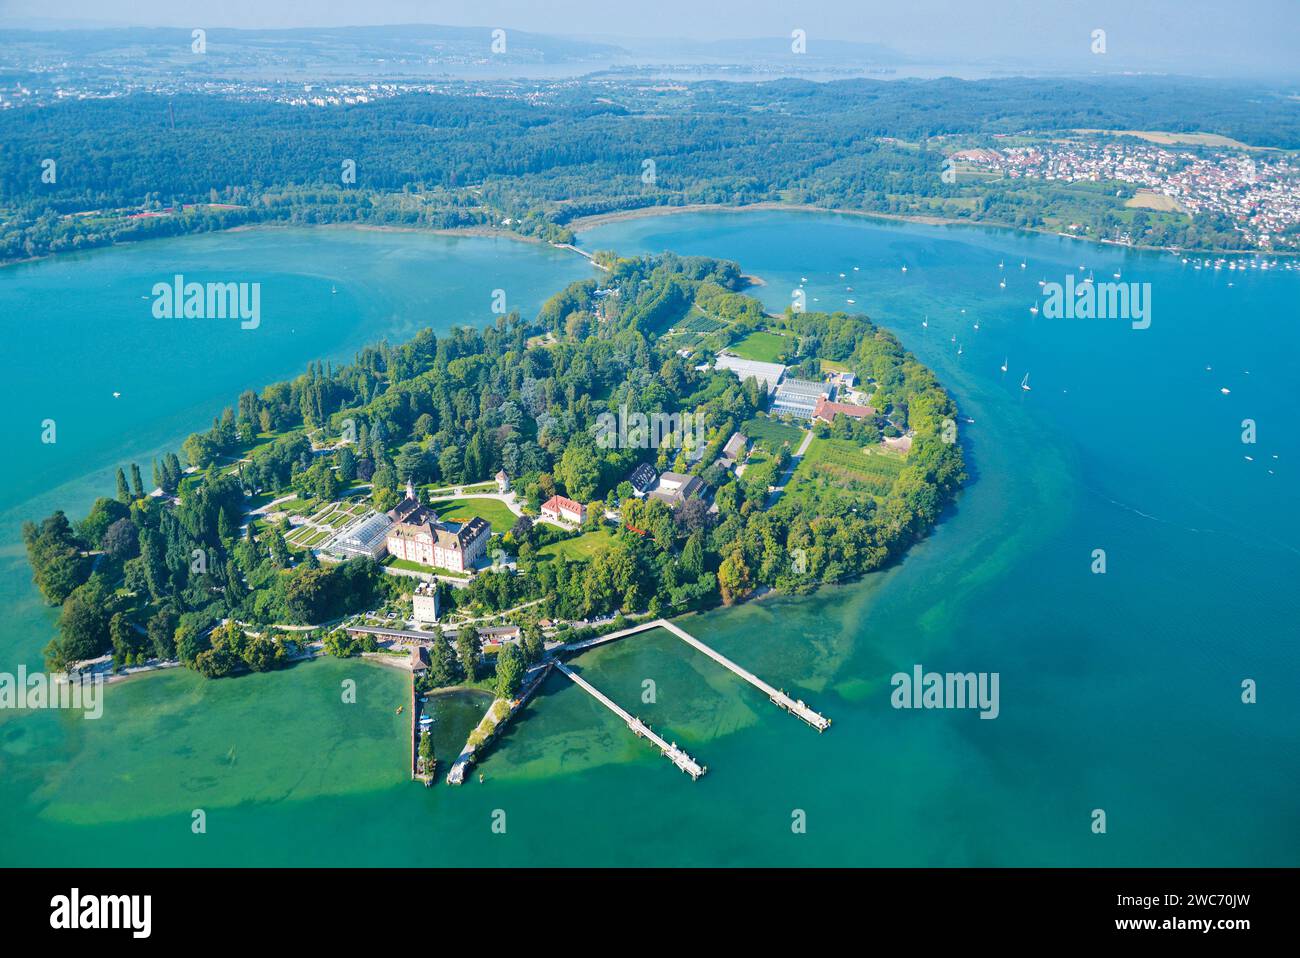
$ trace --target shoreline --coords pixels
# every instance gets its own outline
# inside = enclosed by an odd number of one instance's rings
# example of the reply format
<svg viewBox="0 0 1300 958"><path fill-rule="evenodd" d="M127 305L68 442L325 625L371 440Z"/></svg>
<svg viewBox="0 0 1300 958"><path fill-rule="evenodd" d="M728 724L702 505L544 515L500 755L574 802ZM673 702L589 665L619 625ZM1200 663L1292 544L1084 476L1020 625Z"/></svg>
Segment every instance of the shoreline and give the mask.
<svg viewBox="0 0 1300 958"><path fill-rule="evenodd" d="M1100 248L1123 249L1191 256L1213 256L1223 258L1300 258L1300 250L1229 249L1196 247L1180 248L1142 244L1124 244L1050 229L1013 226L996 222L917 214L898 214L771 201L749 204L688 204L680 206L655 205L588 215L561 224L574 232L575 236L612 223L655 217L694 213L716 212L723 213L782 212L831 214L926 226L955 226L991 229L1017 233L1059 237L1089 244ZM451 237L498 238L558 249L564 248L535 236L529 236L496 226L482 225L437 228L356 222L306 224L283 221L253 222L224 228L121 240L78 250L65 250L0 261L0 269L37 262L74 253L89 253L158 240L177 239L201 235L287 229L319 229L390 233L420 233ZM750 285L765 285L760 281Z"/></svg>
<svg viewBox="0 0 1300 958"><path fill-rule="evenodd" d="M772 201L741 205L723 204L689 204L681 206L649 206L579 217L563 224L577 235L611 223L661 216L708 212L787 212L833 214L928 226L960 226L993 229L1011 232L1059 237L1087 243L1103 248L1125 249L1184 255L1212 255L1228 257L1300 257L1300 251L1248 250L1209 248L1179 248L1138 244L1122 244L1045 228L1017 227L995 222L916 214L898 214Z"/></svg>

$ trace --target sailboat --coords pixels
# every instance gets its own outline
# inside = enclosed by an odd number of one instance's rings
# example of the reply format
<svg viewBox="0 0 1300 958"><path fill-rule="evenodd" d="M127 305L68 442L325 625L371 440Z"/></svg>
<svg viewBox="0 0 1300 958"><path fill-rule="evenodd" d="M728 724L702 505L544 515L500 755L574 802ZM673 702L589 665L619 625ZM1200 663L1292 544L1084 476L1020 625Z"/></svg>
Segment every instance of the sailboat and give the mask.
<svg viewBox="0 0 1300 958"><path fill-rule="evenodd" d="M976 321L973 327L975 331L979 330L980 326L978 321Z"/></svg>
<svg viewBox="0 0 1300 958"><path fill-rule="evenodd" d="M1002 279L999 284L1000 288L1004 289L1006 288L1006 284L1005 279Z"/></svg>
<svg viewBox="0 0 1300 958"><path fill-rule="evenodd" d="M333 294L337 294L337 289L335 285L332 285L331 289L331 293Z"/></svg>
<svg viewBox="0 0 1300 958"><path fill-rule="evenodd" d="M1008 358L1004 356L1004 362L999 369L1004 373L1008 371Z"/></svg>
<svg viewBox="0 0 1300 958"><path fill-rule="evenodd" d="M1043 288L1046 284L1045 278L1043 278L1038 281L1038 285Z"/></svg>
<svg viewBox="0 0 1300 958"><path fill-rule="evenodd" d="M1029 375L1030 374L1026 373L1022 381L1021 386L1022 390L1027 391L1031 391L1031 387L1028 384Z"/></svg>
<svg viewBox="0 0 1300 958"><path fill-rule="evenodd" d="M928 313L923 320L923 328L928 328Z"/></svg>
<svg viewBox="0 0 1300 958"><path fill-rule="evenodd" d="M901 272L905 274L908 270L908 267L904 264L901 268Z"/></svg>
<svg viewBox="0 0 1300 958"><path fill-rule="evenodd" d="M1118 281L1121 277L1121 271L1117 269L1113 274L1113 278Z"/></svg>
<svg viewBox="0 0 1300 958"><path fill-rule="evenodd" d="M954 343L956 342L955 335L956 334L953 334L950 341Z"/></svg>
<svg viewBox="0 0 1300 958"><path fill-rule="evenodd" d="M1022 260L1020 267L1022 269L1026 269L1027 267L1027 261Z"/></svg>
<svg viewBox="0 0 1300 958"><path fill-rule="evenodd" d="M1083 283L1089 285L1093 284L1094 280L1094 274L1090 271L1088 276L1083 280Z"/></svg>
<svg viewBox="0 0 1300 958"><path fill-rule="evenodd" d="M961 347L960 343L957 351L957 355L961 355L963 351L962 346Z"/></svg>
<svg viewBox="0 0 1300 958"><path fill-rule="evenodd" d="M1036 303L1030 307L1030 311L1032 315L1037 315L1039 311L1037 304Z"/></svg>
<svg viewBox="0 0 1300 958"><path fill-rule="evenodd" d="M1000 261L998 265L999 270L1002 270L1004 267L1004 262Z"/></svg>

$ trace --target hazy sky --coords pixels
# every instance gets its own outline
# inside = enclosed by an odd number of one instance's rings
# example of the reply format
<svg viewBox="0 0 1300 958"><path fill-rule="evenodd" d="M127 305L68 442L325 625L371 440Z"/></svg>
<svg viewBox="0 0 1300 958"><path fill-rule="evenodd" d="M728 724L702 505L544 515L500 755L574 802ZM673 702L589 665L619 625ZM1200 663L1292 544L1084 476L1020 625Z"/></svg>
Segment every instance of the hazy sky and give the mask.
<svg viewBox="0 0 1300 958"><path fill-rule="evenodd" d="M413 23L510 27L544 33L613 38L623 36L709 39L788 35L796 27L807 30L810 46L818 36L883 43L914 56L968 61L1012 57L1037 60L1052 51L1077 49L1094 28L1105 28L1111 53L1176 63L1188 73L1199 62L1271 68L1293 73L1300 41L1300 0L903 0L601 0L473 0L469 2L422 2L411 0L0 0L0 17L17 26L23 18L137 25L270 27Z"/></svg>

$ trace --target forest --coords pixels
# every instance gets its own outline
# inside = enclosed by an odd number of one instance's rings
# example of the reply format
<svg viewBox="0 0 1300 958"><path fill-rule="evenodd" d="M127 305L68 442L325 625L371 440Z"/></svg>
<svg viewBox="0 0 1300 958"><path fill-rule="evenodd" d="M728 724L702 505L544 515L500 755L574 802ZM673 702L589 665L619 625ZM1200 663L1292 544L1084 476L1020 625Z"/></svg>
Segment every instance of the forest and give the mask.
<svg viewBox="0 0 1300 958"><path fill-rule="evenodd" d="M412 590L416 580L391 575L368 557L338 562L286 541L288 525L254 517L251 506L294 493L311 502L363 498L378 512L392 508L404 484L472 484L506 470L528 513L492 540L517 560L515 569L480 571L465 588L441 587L447 610L504 611L536 598L530 628L542 617L565 622L601 615L668 614L742 600L761 589L802 592L881 568L931 528L966 477L961 448L946 432L957 410L939 383L892 335L861 315L790 312L769 318L746 293L738 265L701 257L622 257L602 252L608 272L558 291L530 322L513 313L486 329L461 328L441 337L426 329L400 347L383 342L364 348L346 365L315 363L294 380L244 392L205 429L153 464L151 491L138 463L119 468L116 487L76 523L61 511L23 529L35 582L48 603L61 606L59 631L45 652L54 669L110 651L117 666L173 657L207 675L276 667L294 653L298 641L326 636L317 626ZM767 390L707 364L711 350L764 324L790 335L801 372L832 361L873 384L877 419L853 426L857 439L910 432L914 446L878 496L821 488L768 503L769 488L791 457L788 443L737 478L719 459L723 443L746 422L762 420ZM708 442L697 459L671 434L656 448L606 448L597 442L598 417L626 406L646 413L691 413L705 422ZM699 476L708 492L676 507L634 496L626 476L640 461ZM587 505L594 547L580 555L553 552L570 535L533 521L539 502L558 492ZM665 332L699 301L728 323L690 348ZM325 646L340 655L359 648L333 634ZM463 677L475 678L475 650L467 648ZM620 521L610 531L605 508L618 510ZM836 434L850 436L848 424L836 418Z"/></svg>
<svg viewBox="0 0 1300 958"><path fill-rule="evenodd" d="M1257 87L1183 79L1046 79L729 83L703 82L668 88L641 81L588 80L543 86L540 95L415 95L326 109L209 96L140 94L0 112L0 261L141 238L218 229L249 222L358 222L438 228L490 225L561 243L573 238L568 224L580 216L647 206L787 202L891 214L939 216L1031 228L1067 216L1103 236L1132 219L1110 191L1061 190L1051 183L940 177L948 153L1012 135L1082 129L1210 130L1254 146L1300 148L1300 123L1286 97ZM1191 222L1184 217L1142 216L1135 241L1156 245L1229 245L1240 240L1224 224Z"/></svg>

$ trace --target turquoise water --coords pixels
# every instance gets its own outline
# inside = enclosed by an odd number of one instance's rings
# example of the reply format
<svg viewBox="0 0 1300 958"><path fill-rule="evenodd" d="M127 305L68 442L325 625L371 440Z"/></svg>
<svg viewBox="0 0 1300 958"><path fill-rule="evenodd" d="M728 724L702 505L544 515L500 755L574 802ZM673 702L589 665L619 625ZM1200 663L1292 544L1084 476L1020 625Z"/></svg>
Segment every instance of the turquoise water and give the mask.
<svg viewBox="0 0 1300 958"><path fill-rule="evenodd" d="M1297 273L1195 271L1171 257L990 230L908 226L817 213L704 214L616 222L581 236L585 248L727 256L768 282L757 293L776 309L805 276L810 308L844 307L845 298L897 332L958 399L973 480L943 523L900 564L861 583L689 617L680 624L761 676L805 698L836 723L820 737L701 655L660 632L590 652L576 660L581 673L711 768L693 784L566 679L556 675L482 765L486 782L424 790L407 782L403 675L361 662L315 662L277 674L207 684L188 673L151 676L112 687L98 723L48 712L0 716L0 861L25 864L362 864L1293 865L1300 863L1297 596L1300 561L1300 445L1291 390L1298 378ZM4 429L16 461L5 474L0 661L36 663L53 621L26 583L16 524L59 503L84 506L120 459L173 442L244 388L294 373L318 354L339 358L382 334L398 341L419 325L485 321L492 288L529 307L587 268L574 256L524 244L403 234L285 230L163 241L0 270L0 314L16 347L3 360L14 403ZM260 269L292 292L289 325L158 337L141 296L156 279L202 269L216 279ZM1095 320L1051 320L1029 314L1041 278L1058 282L1083 263L1097 276L1152 283L1152 328ZM889 675L921 663L927 670L999 672L1001 716L984 722L972 711L901 711L889 707ZM40 418L59 419L58 456L37 443ZM1240 443L1243 418L1259 424L1255 447ZM1240 703L1244 678L1258 681L1258 704ZM357 680L358 704L341 703L340 682ZM191 812L207 811L207 835L190 833ZM1107 834L1091 834L1094 808L1106 809ZM1107 574L1089 572L1096 548L1106 549ZM793 810L807 813L807 834L791 833ZM129 356L141 342L152 348L133 373ZM657 702L639 700L644 679L655 679ZM507 814L505 835L490 830L496 809Z"/></svg>

